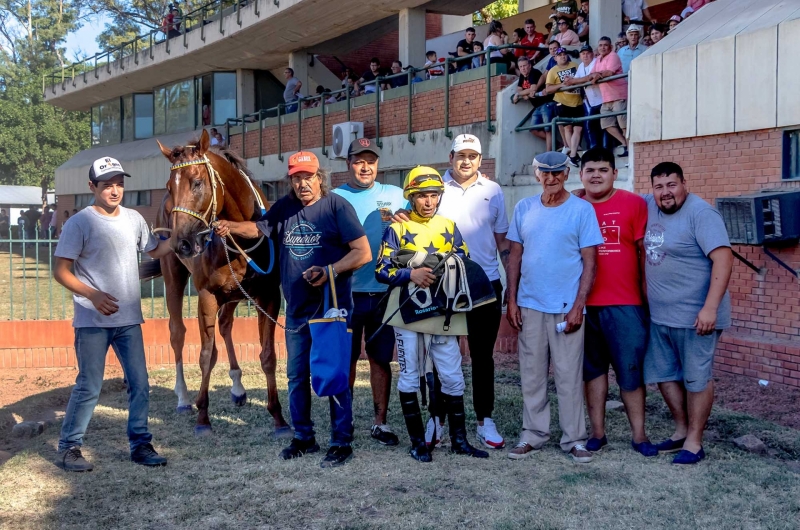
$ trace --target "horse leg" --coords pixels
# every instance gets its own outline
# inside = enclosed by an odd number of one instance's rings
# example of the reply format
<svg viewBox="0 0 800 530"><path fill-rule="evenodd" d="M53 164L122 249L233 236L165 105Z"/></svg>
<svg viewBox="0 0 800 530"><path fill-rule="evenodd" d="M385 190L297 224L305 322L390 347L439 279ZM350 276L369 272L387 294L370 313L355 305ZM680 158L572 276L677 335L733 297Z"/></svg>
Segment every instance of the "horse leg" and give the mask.
<svg viewBox="0 0 800 530"><path fill-rule="evenodd" d="M220 313L219 320L219 331L225 342L230 367L229 374L232 381L231 395L231 399L234 404L238 406L243 406L247 400L246 390L241 382L242 374L236 355L232 338L232 328L234 317L234 312L239 302L232 302L224 305Z"/></svg>
<svg viewBox="0 0 800 530"><path fill-rule="evenodd" d="M274 436L278 438L290 438L294 436L293 431L283 417L278 395L276 375L277 356L274 343L275 327L274 322L259 311L259 327L262 349L260 353L260 361L267 380L267 410L273 417L275 429ZM280 291L276 285L270 289L266 296L260 297L259 303L273 319L277 319L280 308L281 298Z"/></svg>
<svg viewBox="0 0 800 530"><path fill-rule="evenodd" d="M192 406L187 387L185 382L182 357L185 340L186 328L183 321L182 315L184 292L189 276L189 270L172 254L161 259L162 272L166 291L166 298L169 317L170 342L174 354L176 371L176 378L174 391L178 398L177 413L183 413L192 412Z"/></svg>
<svg viewBox="0 0 800 530"><path fill-rule="evenodd" d="M208 412L210 376L217 359L217 350L215 346L215 325L219 306L215 296L203 289L198 296L198 319L201 343L200 361L201 375L201 386L196 401L198 415L194 433L200 436L211 434L211 424Z"/></svg>

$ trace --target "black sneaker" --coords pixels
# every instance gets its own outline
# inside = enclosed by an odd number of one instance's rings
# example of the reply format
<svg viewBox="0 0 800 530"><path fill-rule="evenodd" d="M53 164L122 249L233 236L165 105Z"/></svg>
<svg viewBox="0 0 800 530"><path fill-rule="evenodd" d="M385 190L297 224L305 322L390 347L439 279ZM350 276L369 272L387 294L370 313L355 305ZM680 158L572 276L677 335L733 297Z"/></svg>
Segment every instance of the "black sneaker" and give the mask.
<svg viewBox="0 0 800 530"><path fill-rule="evenodd" d="M371 429L371 437L381 444L389 446L396 446L400 443L398 437L393 433L388 425L382 424L384 425L373 425Z"/></svg>
<svg viewBox="0 0 800 530"><path fill-rule="evenodd" d="M55 462L58 467L66 471L77 472L93 471L93 464L84 459L79 446L74 446L58 452L58 460Z"/></svg>
<svg viewBox="0 0 800 530"><path fill-rule="evenodd" d="M290 445L281 451L280 456L283 460L288 460L301 457L307 453L314 453L318 452L320 448L318 444L316 443L315 438L305 441L294 438L290 441Z"/></svg>
<svg viewBox="0 0 800 530"><path fill-rule="evenodd" d="M322 468L335 467L343 465L352 458L353 454L352 446L331 446L329 449L325 457L320 465Z"/></svg>
<svg viewBox="0 0 800 530"><path fill-rule="evenodd" d="M149 467L166 466L168 461L165 457L159 456L151 444L147 443L139 446L131 453L131 461L137 464Z"/></svg>
<svg viewBox="0 0 800 530"><path fill-rule="evenodd" d="M573 157L569 157L569 162L572 166L576 167L580 167L581 158L577 155Z"/></svg>

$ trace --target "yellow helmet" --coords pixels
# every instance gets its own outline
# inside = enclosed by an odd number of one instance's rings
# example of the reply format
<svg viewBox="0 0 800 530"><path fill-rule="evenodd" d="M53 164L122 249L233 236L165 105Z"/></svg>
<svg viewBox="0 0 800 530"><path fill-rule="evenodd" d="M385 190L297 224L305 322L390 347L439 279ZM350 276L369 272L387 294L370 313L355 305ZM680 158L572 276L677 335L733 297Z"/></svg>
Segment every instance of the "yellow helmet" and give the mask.
<svg viewBox="0 0 800 530"><path fill-rule="evenodd" d="M422 166L417 166L408 173L404 181L403 189L404 199L409 200L411 195L415 193L431 191L435 191L441 194L444 192L444 184L441 176L438 171L430 167Z"/></svg>

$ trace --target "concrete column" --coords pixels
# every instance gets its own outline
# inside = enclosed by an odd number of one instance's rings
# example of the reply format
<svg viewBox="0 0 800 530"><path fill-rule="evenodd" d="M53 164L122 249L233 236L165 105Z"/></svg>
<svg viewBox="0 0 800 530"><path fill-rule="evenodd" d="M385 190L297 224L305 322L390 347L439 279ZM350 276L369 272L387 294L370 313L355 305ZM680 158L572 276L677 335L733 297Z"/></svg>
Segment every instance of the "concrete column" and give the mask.
<svg viewBox="0 0 800 530"><path fill-rule="evenodd" d="M521 13L534 9L545 6L551 3L550 0L518 0L518 7L519 13Z"/></svg>
<svg viewBox="0 0 800 530"><path fill-rule="evenodd" d="M466 28L472 26L472 14L463 16L447 15L442 15L442 35L447 35L453 33L463 33Z"/></svg>
<svg viewBox="0 0 800 530"><path fill-rule="evenodd" d="M300 92L304 97L314 93L315 87L310 86L311 82L309 76L309 69L308 65L309 59L309 55L305 49L293 52L289 54L289 62L288 66L294 70L294 77L301 81L302 85ZM285 83L282 75L280 80Z"/></svg>
<svg viewBox="0 0 800 530"><path fill-rule="evenodd" d="M255 104L255 80L253 70L243 69L237 69L237 116L252 113L256 111Z"/></svg>
<svg viewBox="0 0 800 530"><path fill-rule="evenodd" d="M425 62L426 44L426 31L425 16L426 10L423 8L408 8L400 11L399 16L399 59L402 63L404 67L410 65L418 67L423 66Z"/></svg>
<svg viewBox="0 0 800 530"><path fill-rule="evenodd" d="M591 0L590 5L589 20L590 28L589 41L592 46L596 46L600 38L604 36L611 38L612 44L616 41L616 37L622 28L622 22L621 5L619 0Z"/></svg>

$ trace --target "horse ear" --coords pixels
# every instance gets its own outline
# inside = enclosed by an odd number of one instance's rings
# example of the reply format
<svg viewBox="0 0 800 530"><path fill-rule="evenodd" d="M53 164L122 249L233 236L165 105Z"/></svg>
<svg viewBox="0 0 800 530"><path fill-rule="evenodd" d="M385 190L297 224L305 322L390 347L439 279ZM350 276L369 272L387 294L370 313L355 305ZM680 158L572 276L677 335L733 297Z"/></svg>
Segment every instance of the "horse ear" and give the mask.
<svg viewBox="0 0 800 530"><path fill-rule="evenodd" d="M157 145L158 143L159 148L162 153L170 162L174 162L173 151L169 149L162 144L156 139Z"/></svg>
<svg viewBox="0 0 800 530"><path fill-rule="evenodd" d="M198 154L201 156L205 154L209 150L210 144L210 139L208 131L204 128L200 137L198 148Z"/></svg>

